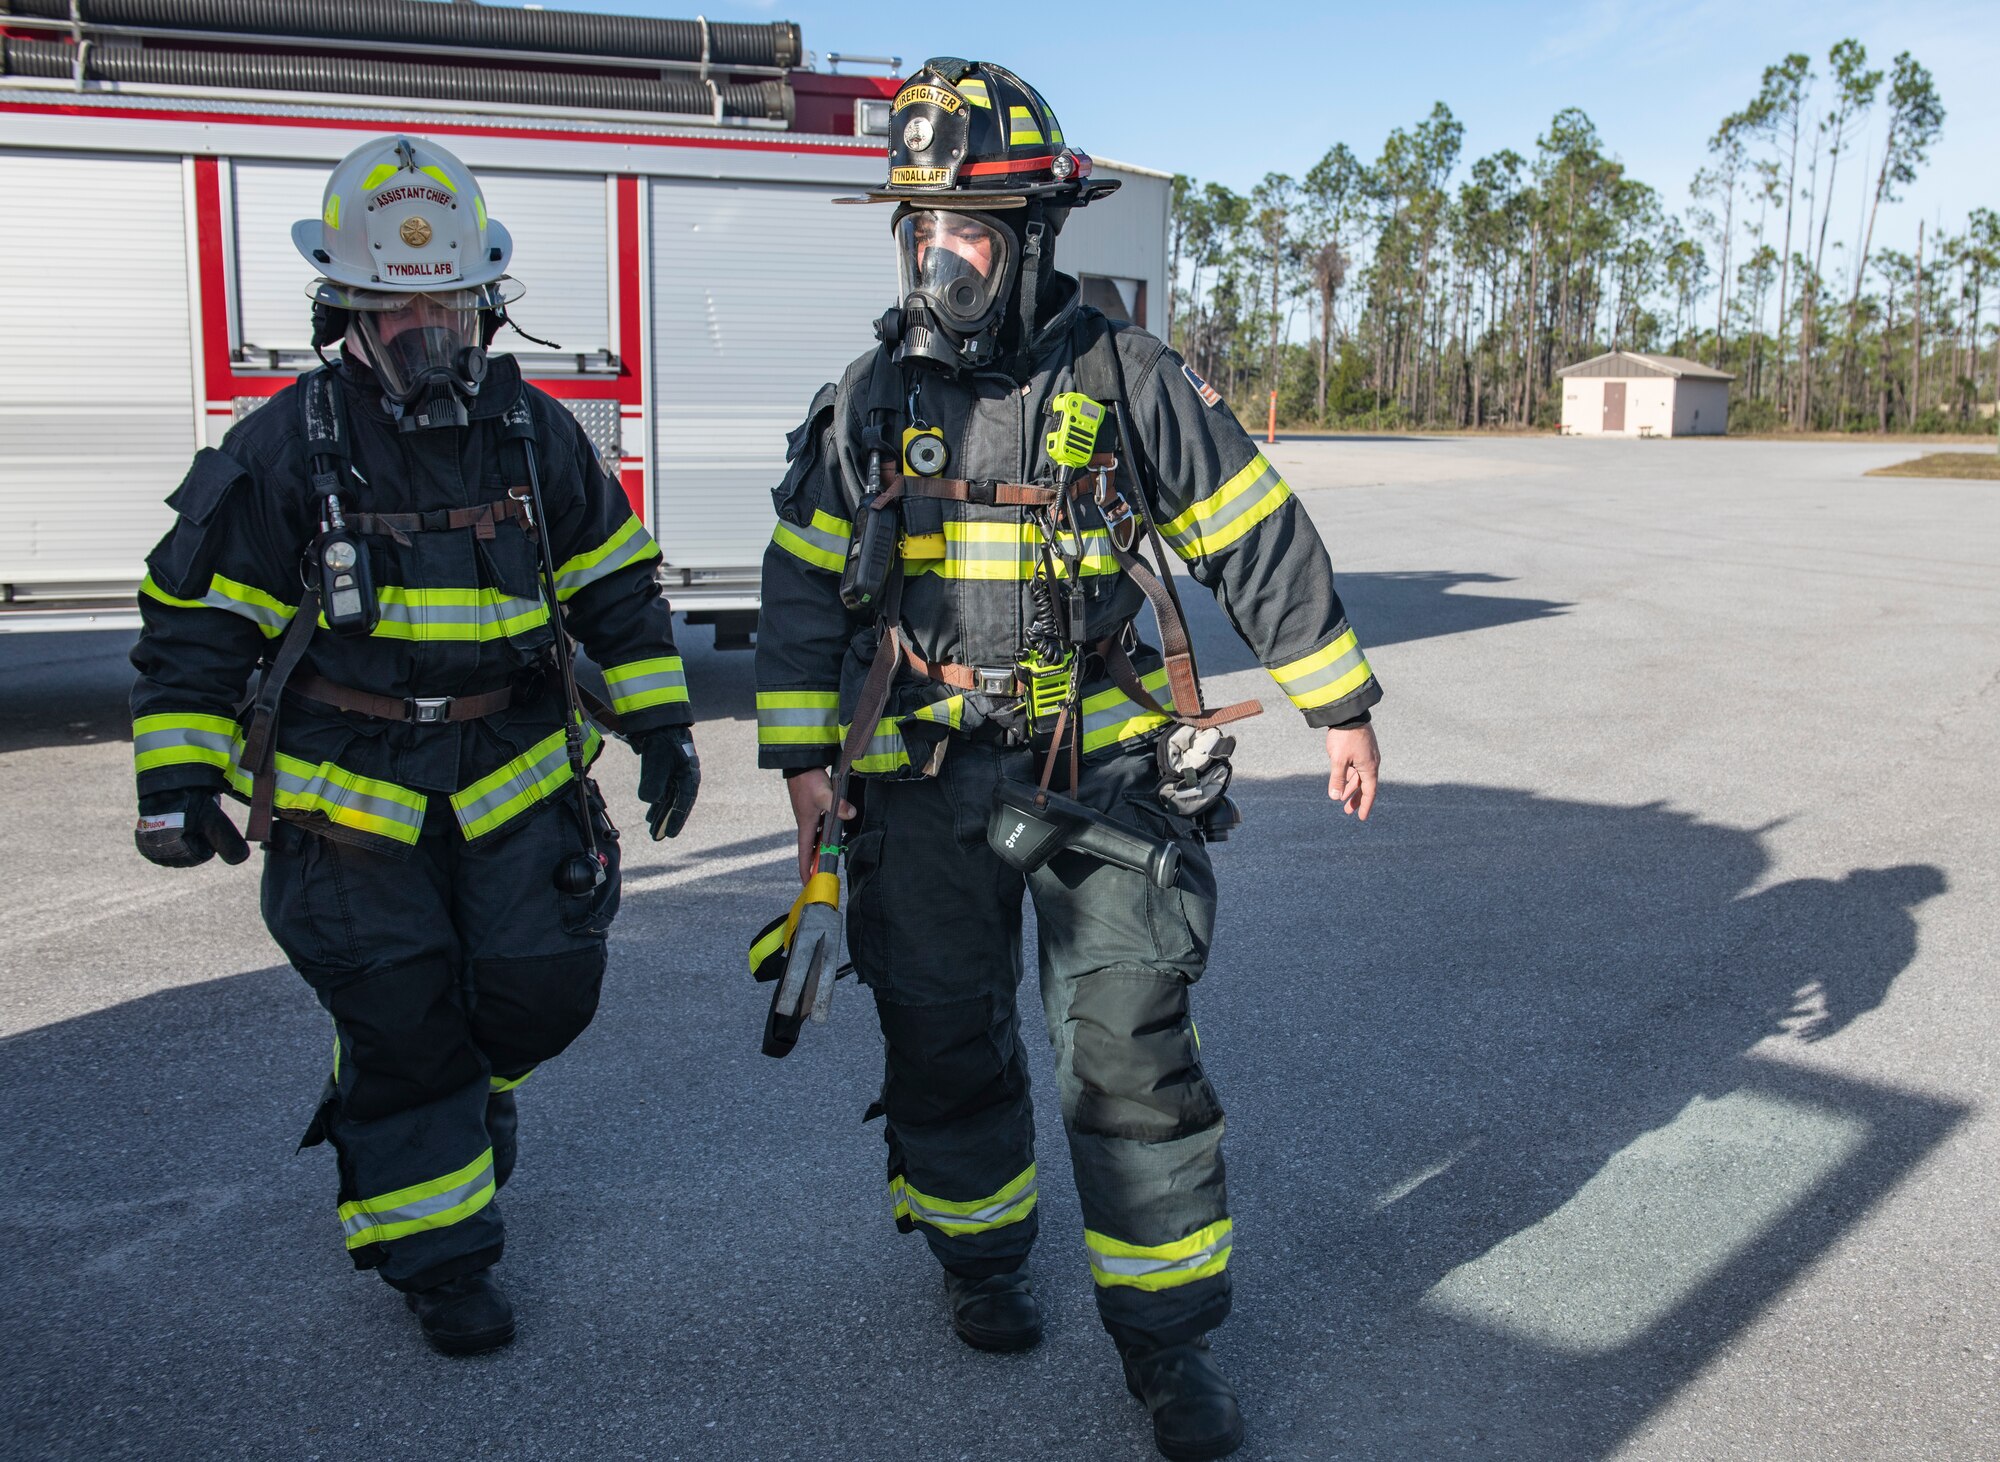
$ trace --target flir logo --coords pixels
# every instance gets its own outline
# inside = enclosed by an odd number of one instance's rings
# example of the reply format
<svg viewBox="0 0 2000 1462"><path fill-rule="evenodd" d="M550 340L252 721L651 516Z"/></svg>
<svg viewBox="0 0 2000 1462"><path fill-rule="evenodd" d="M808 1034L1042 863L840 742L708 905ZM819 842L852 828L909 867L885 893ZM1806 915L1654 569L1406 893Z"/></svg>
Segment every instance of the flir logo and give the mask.
<svg viewBox="0 0 2000 1462"><path fill-rule="evenodd" d="M1004 846L1009 849L1013 849L1020 836L1027 830L1027 823L1022 820L1017 820L1016 825L1004 841Z"/></svg>

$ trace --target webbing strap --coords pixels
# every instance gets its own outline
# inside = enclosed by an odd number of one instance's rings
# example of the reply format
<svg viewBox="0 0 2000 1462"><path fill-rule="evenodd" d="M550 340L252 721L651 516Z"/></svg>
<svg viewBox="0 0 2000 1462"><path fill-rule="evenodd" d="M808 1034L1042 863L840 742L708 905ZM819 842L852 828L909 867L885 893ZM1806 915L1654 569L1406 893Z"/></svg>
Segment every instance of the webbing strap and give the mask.
<svg viewBox="0 0 2000 1462"><path fill-rule="evenodd" d="M319 613L319 592L316 585L305 588L300 604L273 659L261 679L246 732L241 766L252 782L252 796L246 836L250 841L265 842L270 838L276 786L275 734L278 709L286 683L303 657L313 633Z"/></svg>
<svg viewBox="0 0 2000 1462"><path fill-rule="evenodd" d="M511 497L467 507L419 513L378 513L357 512L346 514L348 525L361 534L387 536L408 547L410 534L455 530L471 527L479 539L493 539L498 523L517 519L525 524L530 516L527 502Z"/></svg>
<svg viewBox="0 0 2000 1462"><path fill-rule="evenodd" d="M1262 713L1261 702L1247 700L1209 712L1202 703L1198 672L1186 619L1173 583L1162 540L1147 503L1148 462L1137 449L1136 438L1122 399L1111 402L1119 436L1139 484L1131 505L1161 566L1157 574L1138 551L1120 546L1116 534L1109 535L1109 547L1121 570L1136 582L1155 612L1174 709L1166 712L1154 704L1149 707L1187 723L1207 727ZM1151 703L1149 695L1141 703Z"/></svg>
<svg viewBox="0 0 2000 1462"><path fill-rule="evenodd" d="M896 670L904 654L897 626L904 575L892 573L879 618L879 642L857 701L853 719L840 750L834 774L836 794L835 813L852 766L866 751L888 702Z"/></svg>

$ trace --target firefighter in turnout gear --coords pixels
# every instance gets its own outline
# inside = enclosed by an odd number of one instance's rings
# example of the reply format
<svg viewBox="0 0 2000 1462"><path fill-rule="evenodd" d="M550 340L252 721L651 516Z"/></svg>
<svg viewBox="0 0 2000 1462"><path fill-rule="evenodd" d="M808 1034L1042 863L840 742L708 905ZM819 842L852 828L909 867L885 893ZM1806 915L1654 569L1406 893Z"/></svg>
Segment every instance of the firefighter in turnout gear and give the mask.
<svg viewBox="0 0 2000 1462"><path fill-rule="evenodd" d="M170 501L178 520L147 561L133 706L141 853L167 867L248 856L218 794L249 803L249 837L265 846L261 908L271 933L333 1019L332 1072L302 1145L330 1142L338 1162L338 1226L352 1260L401 1291L437 1349L470 1354L511 1340L514 1313L490 1272L503 1250L498 1191L515 1165L516 1089L586 1028L596 1009L619 892L618 836L586 771L610 725L638 749L652 835L678 833L699 786L686 681L656 576L660 553L572 416L487 348L521 287L506 274L512 244L467 167L433 142L392 136L359 147L331 174L321 217L296 224L293 239L321 275L312 287L315 347L345 347L201 452ZM581 715L567 656L572 633L604 669L612 708Z"/></svg>
<svg viewBox="0 0 2000 1462"><path fill-rule="evenodd" d="M1111 192L1035 91L1000 66L936 58L909 79L892 103L888 186L854 202L889 203L903 298L876 326L881 343L817 395L790 443L764 575L756 673L761 765L786 773L805 873L824 863L820 816L845 791L849 953L875 1000L887 1051L883 1091L890 1200L901 1228L921 1231L944 1270L956 1331L969 1345L1005 1351L1035 1344L1043 1321L1024 1267L1038 1224L1029 1088L1016 1008L1024 891L1037 912L1042 991L1099 1309L1167 1457L1221 1457L1240 1444L1243 1422L1204 1339L1229 1311L1232 1235L1220 1148L1224 1113L1202 1067L1188 990L1204 971L1216 904L1207 844L1228 832L1228 723L1257 707L1203 705L1169 560L1207 587L1310 726L1326 728L1334 799L1365 818L1379 761L1367 709L1380 698L1311 519L1214 391L1157 338L1079 305L1078 282L1054 271L1054 241L1069 212ZM1161 643L1148 646L1134 624L1150 603Z"/></svg>

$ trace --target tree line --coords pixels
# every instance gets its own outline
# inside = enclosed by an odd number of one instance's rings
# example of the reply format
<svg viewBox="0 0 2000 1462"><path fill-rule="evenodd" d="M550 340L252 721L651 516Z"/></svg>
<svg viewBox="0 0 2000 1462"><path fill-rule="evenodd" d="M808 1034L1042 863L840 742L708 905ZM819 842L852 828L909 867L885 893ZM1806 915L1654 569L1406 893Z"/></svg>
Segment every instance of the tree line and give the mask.
<svg viewBox="0 0 2000 1462"><path fill-rule="evenodd" d="M1301 177L1272 172L1246 194L1180 175L1171 193L1169 338L1248 417L1261 418L1271 391L1286 423L1552 427L1560 418L1560 368L1614 348L1681 355L1732 372L1731 428L1742 430L1974 430L2000 379L2000 216L1975 207L1954 233L1920 224L1913 252L1879 246L1878 223L1918 177L1941 134L1946 114L1930 72L1906 52L1875 69L1859 41L1841 39L1821 61L1796 52L1764 70L1758 92L1720 124L1678 213L1655 188L1630 175L1581 109L1560 110L1526 156L1509 148L1466 162L1461 124L1441 101L1418 123L1393 130L1372 163L1338 142Z"/></svg>

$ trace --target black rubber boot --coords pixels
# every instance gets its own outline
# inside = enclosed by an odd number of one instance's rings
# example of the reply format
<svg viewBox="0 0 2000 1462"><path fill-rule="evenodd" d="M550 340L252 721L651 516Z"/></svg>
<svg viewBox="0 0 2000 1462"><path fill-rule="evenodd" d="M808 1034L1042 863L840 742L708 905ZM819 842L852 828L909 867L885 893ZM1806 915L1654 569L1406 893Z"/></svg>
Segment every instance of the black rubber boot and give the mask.
<svg viewBox="0 0 2000 1462"><path fill-rule="evenodd" d="M494 1157L494 1173L496 1190L505 1186L515 1166L518 1149L518 1110L515 1092L511 1091L489 1093L486 1104L485 1123Z"/></svg>
<svg viewBox="0 0 2000 1462"><path fill-rule="evenodd" d="M963 1278L947 1270L945 1277L955 1331L964 1342L977 1349L994 1352L1015 1352L1030 1349L1043 1337L1043 1315L1026 1274L1021 1271L978 1279Z"/></svg>
<svg viewBox="0 0 2000 1462"><path fill-rule="evenodd" d="M447 1355L471 1355L503 1347L515 1337L514 1309L488 1268L459 1277L429 1289L405 1294L406 1304L417 1316L425 1335L434 1348Z"/></svg>
<svg viewBox="0 0 2000 1462"><path fill-rule="evenodd" d="M1200 1462L1233 1454L1244 1441L1244 1425L1234 1390L1215 1365L1205 1338L1190 1343L1148 1350L1124 1351L1124 1372L1129 1392L1146 1406L1152 1418L1158 1451L1175 1462Z"/></svg>

